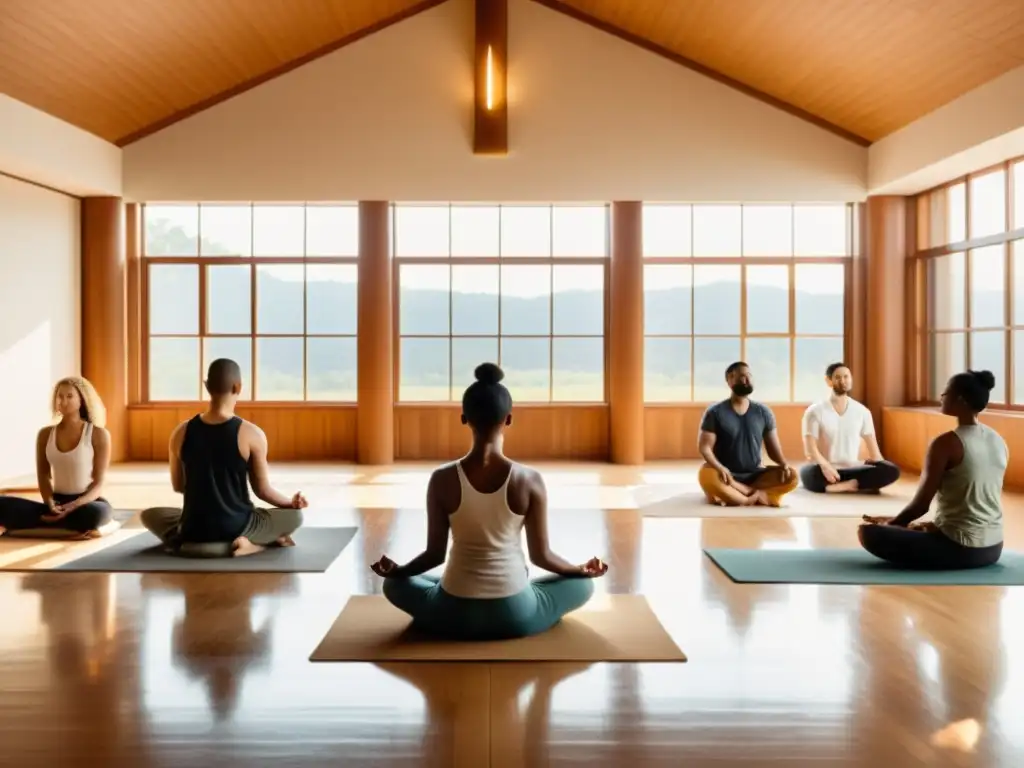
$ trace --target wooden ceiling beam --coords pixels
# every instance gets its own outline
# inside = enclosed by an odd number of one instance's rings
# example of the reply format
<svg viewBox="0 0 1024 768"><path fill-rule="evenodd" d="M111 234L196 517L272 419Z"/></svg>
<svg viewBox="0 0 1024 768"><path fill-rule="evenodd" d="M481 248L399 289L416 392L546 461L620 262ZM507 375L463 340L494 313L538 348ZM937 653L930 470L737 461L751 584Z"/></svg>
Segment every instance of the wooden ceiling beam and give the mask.
<svg viewBox="0 0 1024 768"><path fill-rule="evenodd" d="M507 0L475 0L474 36L475 76L473 152L479 155L506 155L508 151L508 104L507 99L508 17Z"/></svg>
<svg viewBox="0 0 1024 768"><path fill-rule="evenodd" d="M118 147L124 147L263 84L325 56L357 41L439 5L448 0L424 0L375 23L344 36L302 56L298 57L270 70L172 114L125 136L114 142Z"/></svg>
<svg viewBox="0 0 1024 768"><path fill-rule="evenodd" d="M820 117L732 78L686 57L557 0L531 0L541 5L632 44L769 105L863 147L870 146L872 142L868 139L832 123Z"/></svg>

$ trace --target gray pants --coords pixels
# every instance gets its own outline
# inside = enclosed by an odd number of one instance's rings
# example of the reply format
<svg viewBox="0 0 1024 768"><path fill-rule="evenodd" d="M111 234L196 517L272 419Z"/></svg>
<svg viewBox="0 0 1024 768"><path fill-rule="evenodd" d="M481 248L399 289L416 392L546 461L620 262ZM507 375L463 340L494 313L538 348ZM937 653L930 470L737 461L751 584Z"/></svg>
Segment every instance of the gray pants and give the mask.
<svg viewBox="0 0 1024 768"><path fill-rule="evenodd" d="M289 508L256 508L242 534L254 544L261 546L269 546L275 543L280 537L293 534L303 523L303 515L302 510ZM182 512L181 508L157 507L144 510L140 515L143 526L165 543L170 543L174 540L179 529ZM201 557L219 557L231 555L232 542L212 542L198 543L181 543L179 550L181 555Z"/></svg>

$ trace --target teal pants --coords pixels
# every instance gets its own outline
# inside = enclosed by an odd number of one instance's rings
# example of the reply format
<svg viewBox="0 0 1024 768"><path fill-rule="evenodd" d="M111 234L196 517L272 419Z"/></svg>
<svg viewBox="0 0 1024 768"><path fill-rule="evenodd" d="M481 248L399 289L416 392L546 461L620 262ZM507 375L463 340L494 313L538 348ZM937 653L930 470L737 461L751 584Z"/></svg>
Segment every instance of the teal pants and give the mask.
<svg viewBox="0 0 1024 768"><path fill-rule="evenodd" d="M384 578L383 593L390 602L413 618L413 627L432 635L453 639L480 641L519 638L544 632L559 622L564 615L583 606L593 595L594 587L592 578L547 576L532 580L529 586L517 594L505 598L483 599L456 597L445 592L441 587L439 577L425 575L406 578Z"/></svg>

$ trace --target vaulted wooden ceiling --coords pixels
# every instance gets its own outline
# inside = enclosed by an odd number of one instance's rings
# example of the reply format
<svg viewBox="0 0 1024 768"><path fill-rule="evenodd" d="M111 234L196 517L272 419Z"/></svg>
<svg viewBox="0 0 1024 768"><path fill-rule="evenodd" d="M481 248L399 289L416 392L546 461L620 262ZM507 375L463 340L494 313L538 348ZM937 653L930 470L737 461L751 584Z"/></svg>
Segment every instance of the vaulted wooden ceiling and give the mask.
<svg viewBox="0 0 1024 768"><path fill-rule="evenodd" d="M575 11L723 75L873 142L1006 72L1024 64L1024 0L550 0L543 3Z"/></svg>
<svg viewBox="0 0 1024 768"><path fill-rule="evenodd" d="M779 104L864 143L879 139L991 79L1024 64L1024 0L536 0ZM121 145L235 93L444 0L1 0L0 5L0 91Z"/></svg>

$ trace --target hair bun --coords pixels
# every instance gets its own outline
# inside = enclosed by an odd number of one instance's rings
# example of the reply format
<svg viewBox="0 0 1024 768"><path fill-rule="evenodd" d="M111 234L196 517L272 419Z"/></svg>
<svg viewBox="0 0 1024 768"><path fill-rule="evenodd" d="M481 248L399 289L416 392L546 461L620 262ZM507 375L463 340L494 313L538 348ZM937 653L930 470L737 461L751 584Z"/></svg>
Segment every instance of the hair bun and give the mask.
<svg viewBox="0 0 1024 768"><path fill-rule="evenodd" d="M496 384L502 381L505 375L503 370L495 363L486 362L479 365L475 368L474 375L477 381L487 385Z"/></svg>
<svg viewBox="0 0 1024 768"><path fill-rule="evenodd" d="M995 378L992 372L987 370L975 371L971 370L970 373L978 382L981 386L990 391L994 389L995 385Z"/></svg>

